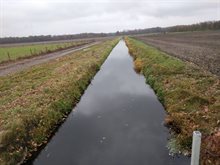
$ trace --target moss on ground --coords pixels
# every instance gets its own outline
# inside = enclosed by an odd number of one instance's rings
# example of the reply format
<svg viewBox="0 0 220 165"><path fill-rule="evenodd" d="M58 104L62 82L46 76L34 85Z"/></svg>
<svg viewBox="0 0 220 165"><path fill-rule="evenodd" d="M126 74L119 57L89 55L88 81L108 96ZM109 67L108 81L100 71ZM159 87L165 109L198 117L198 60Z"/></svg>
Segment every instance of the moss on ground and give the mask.
<svg viewBox="0 0 220 165"><path fill-rule="evenodd" d="M24 160L24 158L30 157L32 152L37 150L40 146L44 144L55 129L66 117L71 111L73 107L79 100L82 94L93 77L118 41L118 39L110 40L83 50L75 52L67 56L56 59L15 74L4 77L1 77L0 82L0 157L0 165L7 165L16 164Z"/></svg>
<svg viewBox="0 0 220 165"><path fill-rule="evenodd" d="M158 97L163 104L168 114L166 121L166 124L172 127L175 132L175 140L172 140L171 144L183 152L190 153L192 140L192 133L195 129L201 131L203 135L201 156L202 160L201 164L220 164L220 82L218 77L202 70L193 64L184 62L167 54L162 52L157 49L147 45L140 41L130 38L126 38L126 43L129 49L130 54L133 56L135 61L139 60L137 68L146 77L147 81L155 91ZM175 148L170 150L175 151ZM133 63L136 65L137 62Z"/></svg>

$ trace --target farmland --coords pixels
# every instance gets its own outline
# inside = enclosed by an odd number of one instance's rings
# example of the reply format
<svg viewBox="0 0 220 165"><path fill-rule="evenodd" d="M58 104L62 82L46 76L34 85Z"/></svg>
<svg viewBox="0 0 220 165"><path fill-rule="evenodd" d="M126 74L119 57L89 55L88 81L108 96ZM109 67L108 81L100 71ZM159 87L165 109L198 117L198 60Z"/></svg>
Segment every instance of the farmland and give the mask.
<svg viewBox="0 0 220 165"><path fill-rule="evenodd" d="M75 47L58 51L49 53L39 56L31 56L28 58L12 61L0 64L0 76L4 76L6 75L15 73L31 67L37 65L47 62L51 60L56 59L60 57L65 56L71 53L88 48L89 47L97 44L101 42L99 41L100 42L95 42L84 45L82 45Z"/></svg>
<svg viewBox="0 0 220 165"><path fill-rule="evenodd" d="M191 33L179 33L138 36L134 38L125 38L130 53L134 58L134 69L145 76L148 84L153 88L168 114L165 120L165 124L172 129L172 135L168 145L170 150L175 153L181 151L186 154L190 154L191 146L192 133L195 129L201 131L203 136L202 143L202 164L219 163L214 155L219 155L219 120L220 90L219 77L215 75L219 70L216 62L218 59L218 42L213 42L213 36L218 41L219 36L214 32L196 32L192 38ZM99 68L119 39L112 40L112 39L91 43L96 45L87 48L90 45L77 40L76 43L86 44L84 49L62 55L61 51L41 56L32 57L24 60L33 60L38 57L45 57L49 59L34 66L25 68L22 72L12 72L11 75L4 75L0 81L0 92L1 96L0 105L0 164L7 164L6 162L13 164L21 161L25 158L29 158L41 146L48 142L48 139L58 125L63 122L79 100L82 94ZM214 65L203 63L203 67L196 62L202 61L203 55L198 53L204 46L208 46L203 50L217 53L210 58L205 59L207 63L212 62ZM23 60L11 61L12 65ZM163 53L168 50L173 51L173 53ZM193 53L190 45L196 48ZM148 39L153 42L147 46ZM26 46L39 46L35 44ZM183 46L184 52L179 46ZM155 47L149 46L154 44L155 42ZM184 55L186 51L191 52ZM209 71L216 73L214 74L210 73ZM11 48L7 46L3 48Z"/></svg>
<svg viewBox="0 0 220 165"><path fill-rule="evenodd" d="M208 31L206 32L189 32L175 33L159 34L147 35L135 36L135 38L139 39L146 43L155 47L169 54L179 58L185 61L191 62L199 66L205 70L207 70L219 76L220 76L220 32L218 31Z"/></svg>
<svg viewBox="0 0 220 165"><path fill-rule="evenodd" d="M61 42L47 43L43 43L35 44L37 43L27 44L10 44L4 45L0 45L0 63L17 60L18 59L24 58L28 58L34 56L41 55L49 53L56 51L62 50L79 46L87 44L93 41L89 40L81 40L83 41L77 40L79 41L65 42Z"/></svg>
<svg viewBox="0 0 220 165"><path fill-rule="evenodd" d="M59 123L63 121L72 108L79 100L81 95L84 91L92 78L118 41L118 39L113 40L108 40L84 50L78 51L63 57L58 58L50 61L11 75L0 78L0 94L1 98L0 103L0 164L15 164L21 161L26 157L30 157L32 152L44 143L46 143L48 138Z"/></svg>
<svg viewBox="0 0 220 165"><path fill-rule="evenodd" d="M170 140L169 147L172 152L177 152L181 151L186 154L191 152L192 134L193 130L198 130L202 132L203 140L202 138L201 164L219 164L220 147L219 149L220 141L219 135L220 137L219 123L220 115L219 111L220 105L220 84L219 79L217 76L203 70L197 66L191 63L185 62L169 55L151 46L147 45L140 41L130 38L126 38L126 42L129 48L129 51L134 58L135 69L146 77L147 81L155 91L162 104L163 104L168 114L167 118L165 120L165 124L173 130L173 136Z"/></svg>

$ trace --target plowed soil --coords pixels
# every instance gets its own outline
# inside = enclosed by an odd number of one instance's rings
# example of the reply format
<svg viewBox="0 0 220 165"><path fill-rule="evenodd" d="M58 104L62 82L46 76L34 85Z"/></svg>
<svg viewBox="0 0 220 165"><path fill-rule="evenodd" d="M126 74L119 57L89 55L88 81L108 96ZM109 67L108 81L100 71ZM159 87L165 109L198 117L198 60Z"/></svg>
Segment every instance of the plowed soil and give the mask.
<svg viewBox="0 0 220 165"><path fill-rule="evenodd" d="M149 35L135 36L135 38L141 40L147 44L155 47L171 55L181 59L185 61L188 61L193 63L199 66L204 69L209 71L216 75L220 76L220 31L216 31L212 32L195 32L179 33L175 33L159 34Z"/></svg>

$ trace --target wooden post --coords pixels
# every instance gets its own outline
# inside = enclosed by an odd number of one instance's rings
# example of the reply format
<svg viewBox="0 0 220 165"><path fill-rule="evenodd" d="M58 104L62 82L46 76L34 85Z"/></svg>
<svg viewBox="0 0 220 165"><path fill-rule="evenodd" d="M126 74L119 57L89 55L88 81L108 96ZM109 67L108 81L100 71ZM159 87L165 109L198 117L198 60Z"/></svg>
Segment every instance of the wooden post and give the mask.
<svg viewBox="0 0 220 165"><path fill-rule="evenodd" d="M30 49L30 52L32 56L33 54L32 49Z"/></svg>
<svg viewBox="0 0 220 165"><path fill-rule="evenodd" d="M11 60L9 52L7 52L8 59Z"/></svg>

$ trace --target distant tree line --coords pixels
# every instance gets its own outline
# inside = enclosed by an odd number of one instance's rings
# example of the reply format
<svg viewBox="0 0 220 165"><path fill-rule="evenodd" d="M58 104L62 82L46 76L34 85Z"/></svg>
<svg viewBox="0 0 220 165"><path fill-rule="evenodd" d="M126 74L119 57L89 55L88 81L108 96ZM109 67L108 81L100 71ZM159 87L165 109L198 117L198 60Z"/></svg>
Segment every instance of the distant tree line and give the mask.
<svg viewBox="0 0 220 165"><path fill-rule="evenodd" d="M105 37L111 36L130 35L140 34L153 33L157 33L176 32L197 31L212 30L220 30L220 21L206 21L208 22L203 22L195 24L187 25L179 25L168 27L163 27L165 28L159 27L150 28L144 29L139 29L123 31L120 32L118 31L114 33L83 33L79 34L59 35L42 35L38 36L20 37L10 37L0 38L0 44L10 43L14 43L33 42L54 41L65 40L69 40L85 38Z"/></svg>
<svg viewBox="0 0 220 165"><path fill-rule="evenodd" d="M206 21L208 22L203 22L195 24L187 25L179 25L167 27L161 28L163 27L158 27L143 29L130 30L122 32L119 33L122 35L131 35L140 34L153 33L157 33L174 32L179 32L196 31L214 30L220 30L220 21Z"/></svg>
<svg viewBox="0 0 220 165"><path fill-rule="evenodd" d="M37 36L19 37L10 37L0 38L0 44L9 43L17 43L34 42L38 42L51 41L68 40L78 39L85 38L101 37L105 37L108 36L107 34L103 33L82 33L80 34L62 35L41 35Z"/></svg>
<svg viewBox="0 0 220 165"><path fill-rule="evenodd" d="M170 32L177 32L192 31L197 31L212 30L220 30L220 21L210 21L206 22L202 22L197 24L187 25L179 25L166 28L167 31Z"/></svg>

